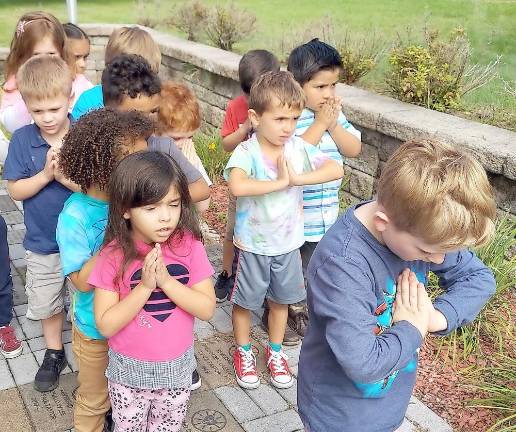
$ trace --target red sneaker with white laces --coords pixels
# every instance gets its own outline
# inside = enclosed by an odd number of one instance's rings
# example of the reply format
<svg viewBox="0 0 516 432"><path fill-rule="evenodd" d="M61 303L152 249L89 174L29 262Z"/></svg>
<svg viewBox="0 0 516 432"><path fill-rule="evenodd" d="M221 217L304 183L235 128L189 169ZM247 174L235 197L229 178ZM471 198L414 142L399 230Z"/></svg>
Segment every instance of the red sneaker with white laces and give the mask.
<svg viewBox="0 0 516 432"><path fill-rule="evenodd" d="M278 388L283 389L289 388L293 385L294 381L291 373L288 366L287 362L288 358L286 354L282 351L277 352L272 350L270 346L267 346L266 354L267 364L270 374L270 380L273 385Z"/></svg>
<svg viewBox="0 0 516 432"><path fill-rule="evenodd" d="M0 351L4 357L9 359L14 358L18 356L22 353L22 348L21 343L17 338L15 334L14 329L9 325L0 327Z"/></svg>
<svg viewBox="0 0 516 432"><path fill-rule="evenodd" d="M257 374L256 365L256 359L251 348L248 352L239 346L236 349L233 355L233 363L236 379L240 387L248 389L255 389L261 384Z"/></svg>

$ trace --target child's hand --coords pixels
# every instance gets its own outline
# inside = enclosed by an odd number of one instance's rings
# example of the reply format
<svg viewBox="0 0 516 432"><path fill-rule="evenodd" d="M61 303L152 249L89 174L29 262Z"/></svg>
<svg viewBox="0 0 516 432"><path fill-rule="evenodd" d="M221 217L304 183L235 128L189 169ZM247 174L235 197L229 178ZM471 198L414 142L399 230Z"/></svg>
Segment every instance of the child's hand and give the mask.
<svg viewBox="0 0 516 432"><path fill-rule="evenodd" d="M162 255L161 247L159 243L157 243L154 248L156 251L157 256L156 261L156 285L159 287L163 287L169 281L171 277L164 263Z"/></svg>
<svg viewBox="0 0 516 432"><path fill-rule="evenodd" d="M315 112L315 122L322 124L326 131L333 122L335 117L334 112L333 104L328 101L322 105L319 111Z"/></svg>
<svg viewBox="0 0 516 432"><path fill-rule="evenodd" d="M57 152L54 158L54 179L57 181L62 183L66 178L64 176L60 168L58 161Z"/></svg>
<svg viewBox="0 0 516 432"><path fill-rule="evenodd" d="M248 119L240 126L247 136L250 134L253 128L252 125L250 118L246 118Z"/></svg>
<svg viewBox="0 0 516 432"><path fill-rule="evenodd" d="M341 98L336 96L337 97L331 98L328 102L332 108L332 120L328 127L328 131L331 131L337 126L338 118L342 108L342 100Z"/></svg>
<svg viewBox="0 0 516 432"><path fill-rule="evenodd" d="M299 186L303 184L300 180L298 174L297 174L289 161L286 162L289 176L289 186Z"/></svg>
<svg viewBox="0 0 516 432"><path fill-rule="evenodd" d="M42 172L44 176L49 182L55 179L55 174L56 158L54 149L50 148L47 153L46 158L45 165Z"/></svg>
<svg viewBox="0 0 516 432"><path fill-rule="evenodd" d="M278 166L278 171L277 181L284 183L284 187L287 187L290 183L290 179L289 172L286 159L285 159L284 155L282 155L278 158L277 162Z"/></svg>
<svg viewBox="0 0 516 432"><path fill-rule="evenodd" d="M418 282L417 278L414 272L410 271L409 269L405 269L398 277L396 299L394 305L393 322L398 322L404 320L408 321L418 329L424 339L428 330L430 314L433 307L423 284Z"/></svg>
<svg viewBox="0 0 516 432"><path fill-rule="evenodd" d="M140 284L146 288L151 291L155 290L157 282L156 281L157 254L156 248L153 248L146 256L143 263L141 280Z"/></svg>

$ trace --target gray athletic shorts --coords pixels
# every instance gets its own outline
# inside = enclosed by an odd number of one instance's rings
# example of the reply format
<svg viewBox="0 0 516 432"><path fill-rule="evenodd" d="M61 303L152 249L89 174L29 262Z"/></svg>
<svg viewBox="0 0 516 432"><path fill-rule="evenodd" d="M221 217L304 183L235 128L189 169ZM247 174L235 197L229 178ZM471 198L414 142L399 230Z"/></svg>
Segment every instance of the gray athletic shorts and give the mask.
<svg viewBox="0 0 516 432"><path fill-rule="evenodd" d="M298 249L282 255L272 256L265 256L243 251L235 247L235 259L233 263L233 273L236 278L230 294L230 301L248 310L256 310L261 308L265 298L279 304L291 304L299 302L305 299L306 295L302 270L301 257Z"/></svg>

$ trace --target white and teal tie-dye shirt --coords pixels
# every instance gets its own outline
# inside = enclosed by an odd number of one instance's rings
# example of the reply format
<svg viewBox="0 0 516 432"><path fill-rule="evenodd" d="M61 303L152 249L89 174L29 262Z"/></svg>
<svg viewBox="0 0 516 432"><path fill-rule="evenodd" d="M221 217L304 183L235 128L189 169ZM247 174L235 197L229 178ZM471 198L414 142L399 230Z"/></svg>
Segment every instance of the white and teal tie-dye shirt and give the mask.
<svg viewBox="0 0 516 432"><path fill-rule="evenodd" d="M294 186L278 191L258 196L237 197L234 234L233 241L237 248L260 255L273 256L284 254L299 248L304 242L303 213L303 194L301 186ZM250 139L240 144L234 151L224 171L224 175L227 181L232 168L241 168L251 179L262 180L277 180L277 163L268 159L262 152L257 138L254 134ZM286 158L298 174L319 168L328 158L314 146L295 136L285 143L284 152Z"/></svg>
<svg viewBox="0 0 516 432"><path fill-rule="evenodd" d="M305 240L311 242L318 242L333 224L337 219L339 211L339 190L343 179L339 179L333 181L315 185L309 185L304 187L303 194L304 203L303 203L305 222L304 221L305 233ZM343 162L343 158L330 134L326 130L316 147L322 152L330 158L338 162L342 166ZM315 122L315 116L314 112L308 109L304 109L297 123L296 128L295 135L299 136L305 133L308 128ZM341 111L337 121L345 130L355 136L356 138L361 139L361 133L351 125Z"/></svg>

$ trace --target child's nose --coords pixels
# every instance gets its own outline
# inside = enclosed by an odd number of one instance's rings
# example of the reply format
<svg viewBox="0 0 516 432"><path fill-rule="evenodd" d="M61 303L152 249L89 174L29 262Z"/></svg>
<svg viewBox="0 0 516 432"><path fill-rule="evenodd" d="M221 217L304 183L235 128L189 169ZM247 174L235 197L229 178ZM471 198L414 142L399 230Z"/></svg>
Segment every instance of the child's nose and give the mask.
<svg viewBox="0 0 516 432"><path fill-rule="evenodd" d="M170 220L170 212L168 208L167 208L160 210L160 220L162 221L166 221Z"/></svg>

